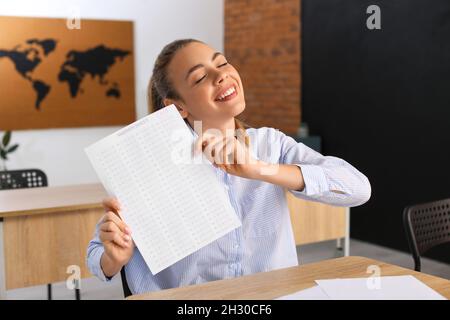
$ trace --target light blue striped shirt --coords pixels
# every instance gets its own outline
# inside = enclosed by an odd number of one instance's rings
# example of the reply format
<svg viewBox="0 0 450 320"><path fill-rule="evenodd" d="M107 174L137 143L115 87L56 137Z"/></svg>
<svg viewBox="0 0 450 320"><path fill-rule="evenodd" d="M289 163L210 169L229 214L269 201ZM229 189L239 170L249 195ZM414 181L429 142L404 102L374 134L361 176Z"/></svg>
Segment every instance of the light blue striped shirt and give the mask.
<svg viewBox="0 0 450 320"><path fill-rule="evenodd" d="M227 191L231 204L243 225L155 275L151 273L137 247L125 268L128 285L133 294L196 284L294 266L298 264L296 248L284 189L279 186L257 180L253 180L227 174L220 169L216 169L217 178ZM371 196L371 187L367 177L347 162L337 157L324 156L276 129L264 127L257 129L251 128L246 130L250 140L250 149L256 159L271 163L290 164L298 165L301 169L305 184L305 190L301 191L288 190L296 197L337 206L353 207L365 203ZM98 235L99 224L97 224L96 232L87 249L87 263L91 273L108 282L100 266L100 259L104 249Z"/></svg>

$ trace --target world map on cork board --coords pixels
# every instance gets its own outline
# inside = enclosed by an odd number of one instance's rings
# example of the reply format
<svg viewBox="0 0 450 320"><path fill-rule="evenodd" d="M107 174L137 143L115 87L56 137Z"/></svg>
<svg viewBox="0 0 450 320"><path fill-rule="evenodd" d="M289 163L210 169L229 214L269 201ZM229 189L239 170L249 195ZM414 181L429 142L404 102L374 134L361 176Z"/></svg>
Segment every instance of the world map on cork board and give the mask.
<svg viewBox="0 0 450 320"><path fill-rule="evenodd" d="M129 21L117 21L81 19L78 28L70 28L66 19L11 17L0 16L0 131L28 129L122 125L135 121L134 55L133 50L133 23Z"/></svg>

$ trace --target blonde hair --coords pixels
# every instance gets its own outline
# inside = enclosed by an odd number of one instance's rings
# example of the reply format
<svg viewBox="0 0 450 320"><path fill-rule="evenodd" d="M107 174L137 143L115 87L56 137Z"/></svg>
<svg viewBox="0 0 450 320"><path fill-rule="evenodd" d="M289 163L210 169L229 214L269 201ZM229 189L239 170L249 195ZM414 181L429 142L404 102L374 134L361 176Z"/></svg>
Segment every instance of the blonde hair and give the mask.
<svg viewBox="0 0 450 320"><path fill-rule="evenodd" d="M242 121L236 118L235 119L235 123L236 137L239 139L243 139L243 142L244 140L246 146L249 147L250 145L250 139L248 135L245 130L248 128L250 128L251 127Z"/></svg>

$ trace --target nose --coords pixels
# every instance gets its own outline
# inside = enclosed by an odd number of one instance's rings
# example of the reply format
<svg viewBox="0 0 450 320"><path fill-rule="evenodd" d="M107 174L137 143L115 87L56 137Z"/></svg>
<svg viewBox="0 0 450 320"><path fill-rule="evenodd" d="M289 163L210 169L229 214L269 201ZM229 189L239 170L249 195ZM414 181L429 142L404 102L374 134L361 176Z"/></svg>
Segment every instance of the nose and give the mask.
<svg viewBox="0 0 450 320"><path fill-rule="evenodd" d="M217 75L215 81L215 85L220 85L228 76L226 72L219 70L217 73Z"/></svg>

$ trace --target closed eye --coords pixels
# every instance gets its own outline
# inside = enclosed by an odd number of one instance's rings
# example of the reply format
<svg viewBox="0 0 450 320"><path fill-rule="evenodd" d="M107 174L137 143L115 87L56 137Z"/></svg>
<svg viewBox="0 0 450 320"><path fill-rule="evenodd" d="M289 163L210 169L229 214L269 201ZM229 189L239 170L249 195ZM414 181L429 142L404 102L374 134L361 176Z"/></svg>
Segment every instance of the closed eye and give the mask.
<svg viewBox="0 0 450 320"><path fill-rule="evenodd" d="M197 84L201 82L206 76L206 73L205 75L195 82L195 84ZM228 62L226 62L218 66L218 68L224 67L224 66L228 65Z"/></svg>
<svg viewBox="0 0 450 320"><path fill-rule="evenodd" d="M205 74L204 76L200 78L200 79L195 82L197 84L201 82L206 76Z"/></svg>

